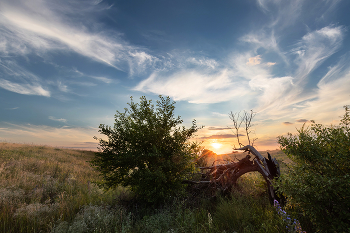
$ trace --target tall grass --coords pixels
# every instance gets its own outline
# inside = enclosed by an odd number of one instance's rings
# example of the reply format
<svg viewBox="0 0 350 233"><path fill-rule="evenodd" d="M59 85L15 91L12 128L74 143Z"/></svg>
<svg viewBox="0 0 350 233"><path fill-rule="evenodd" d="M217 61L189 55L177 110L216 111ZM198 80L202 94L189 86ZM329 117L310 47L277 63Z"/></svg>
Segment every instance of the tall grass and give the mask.
<svg viewBox="0 0 350 233"><path fill-rule="evenodd" d="M215 201L203 198L200 205L191 203L187 198L174 198L173 202L165 204L157 209L152 208L127 200L132 199L132 195L126 188L119 188L105 192L91 182L100 180L97 172L92 169L87 161L91 160L94 156L93 152L62 149L47 147L5 143L0 143L0 232L50 232L57 233L70 232L74 233L87 232L212 232L286 232L285 224L277 214L273 206L270 206L266 191L264 180L257 174L246 175L239 179L238 187L231 198L221 198Z"/></svg>
<svg viewBox="0 0 350 233"><path fill-rule="evenodd" d="M68 150L39 146L22 145L18 144L0 143L0 228L2 232L37 232L41 231L46 232L50 231L57 219L72 221L82 206L90 203L95 204L107 204L112 202L116 193L123 190L115 190L108 192L104 192L91 183L98 178L98 173L92 169L86 161L92 158L94 152Z"/></svg>

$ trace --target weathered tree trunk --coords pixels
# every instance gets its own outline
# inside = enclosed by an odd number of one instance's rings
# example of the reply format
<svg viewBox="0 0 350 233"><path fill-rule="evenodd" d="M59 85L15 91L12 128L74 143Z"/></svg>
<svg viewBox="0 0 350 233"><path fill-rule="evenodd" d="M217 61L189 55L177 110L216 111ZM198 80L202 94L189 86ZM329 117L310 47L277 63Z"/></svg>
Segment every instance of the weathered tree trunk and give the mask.
<svg viewBox="0 0 350 233"><path fill-rule="evenodd" d="M221 164L210 166L200 168L202 172L202 181L186 181L186 183L195 184L199 184L211 187L224 193L230 193L231 189L236 185L238 178L245 174L249 172L259 172L264 178L267 184L268 193L271 204L273 204L273 200L277 198L275 194L275 191L272 183L272 179L280 175L279 165L276 159L272 159L268 152L268 159L264 158L253 146L248 145L236 150L242 150L250 152L246 157L242 159L237 162L233 162L225 164ZM254 156L253 160L250 160L251 157L250 154Z"/></svg>

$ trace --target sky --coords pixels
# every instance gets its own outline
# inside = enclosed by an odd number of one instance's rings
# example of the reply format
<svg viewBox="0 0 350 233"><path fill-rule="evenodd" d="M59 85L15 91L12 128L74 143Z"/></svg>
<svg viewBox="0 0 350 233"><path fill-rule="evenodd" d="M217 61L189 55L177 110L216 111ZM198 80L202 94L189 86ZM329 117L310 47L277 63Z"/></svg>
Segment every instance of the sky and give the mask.
<svg viewBox="0 0 350 233"><path fill-rule="evenodd" d="M344 112L343 106L350 103L350 1L342 0L229 0L212 1L206 0L137 0L124 1L100 0L0 0L0 141L83 149L96 150L98 143L93 137L101 137L97 129L100 124L113 125L116 110L123 111L132 95L136 103L142 95L156 102L159 95L168 96L176 102L175 115L181 116L187 128L195 118L198 126L206 126L197 132L194 140L201 142L203 146L217 153L229 153L237 143L229 113L234 113L253 110L256 114L253 120L251 138L257 138L253 145L259 150L278 149L277 136L295 132L311 120L324 124L337 124ZM246 137L241 136L241 141L247 145Z"/></svg>

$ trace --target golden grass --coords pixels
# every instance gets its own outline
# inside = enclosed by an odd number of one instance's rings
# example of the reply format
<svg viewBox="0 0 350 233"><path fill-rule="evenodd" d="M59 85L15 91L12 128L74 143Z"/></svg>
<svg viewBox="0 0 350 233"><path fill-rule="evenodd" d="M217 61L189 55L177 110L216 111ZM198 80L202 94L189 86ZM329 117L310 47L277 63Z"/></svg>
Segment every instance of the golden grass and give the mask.
<svg viewBox="0 0 350 233"><path fill-rule="evenodd" d="M177 203L175 199L174 204L159 210L142 210L140 206L132 207L132 213L118 204L117 198L130 197L128 190L124 188L119 188L105 192L92 183L101 180L98 173L88 163L94 156L94 152L31 145L8 143L0 143L0 232L12 233L27 232L50 232L54 233L69 232L79 233L88 232L218 232L257 232L260 228L261 232L285 232L284 226L281 221L268 202L264 180L256 174L249 174L241 178L239 183L242 188L239 194L230 199L221 201L210 214L205 205L194 209L187 208L184 203ZM150 214L142 216L143 211ZM208 209L213 209L210 204Z"/></svg>
<svg viewBox="0 0 350 233"><path fill-rule="evenodd" d="M82 206L89 204L101 203L103 202L107 204L113 200L113 192L104 192L91 182L100 180L98 172L93 169L88 162L93 158L95 152L77 150L61 149L45 146L35 146L22 144L6 143L0 143L0 232L30 232L34 229L39 229L45 232L50 230L58 219L63 220L68 220L73 218ZM118 193L123 190L117 190Z"/></svg>

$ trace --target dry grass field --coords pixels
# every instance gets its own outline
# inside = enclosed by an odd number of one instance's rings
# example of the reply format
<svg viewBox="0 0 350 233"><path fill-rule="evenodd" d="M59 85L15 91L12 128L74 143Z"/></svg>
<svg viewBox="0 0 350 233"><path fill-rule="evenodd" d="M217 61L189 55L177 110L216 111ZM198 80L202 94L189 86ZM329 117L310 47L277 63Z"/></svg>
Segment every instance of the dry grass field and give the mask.
<svg viewBox="0 0 350 233"><path fill-rule="evenodd" d="M126 187L107 191L101 189L93 183L101 180L98 174L88 163L94 157L94 152L22 144L6 143L0 143L0 232L9 233L32 232L70 232L74 233L85 232L204 232L286 232L284 224L274 209L269 204L263 180L256 174L244 177L240 181L243 188L239 193L234 194L232 198L220 200L213 204L205 200L201 206L189 207L184 200L177 200L159 209L141 209L145 207L134 205L131 209L119 202L133 197ZM283 159L284 155L277 151L270 152L278 159Z"/></svg>
<svg viewBox="0 0 350 233"><path fill-rule="evenodd" d="M89 151L85 151L61 149L44 146L36 146L23 144L5 143L0 143L0 206L1 210L0 215L0 232L35 232L32 230L47 232L54 224L59 219L63 221L72 219L78 213L81 206L88 204L110 203L113 199L114 193L109 192L105 193L91 182L99 180L98 173L91 168L88 162L95 154Z"/></svg>

